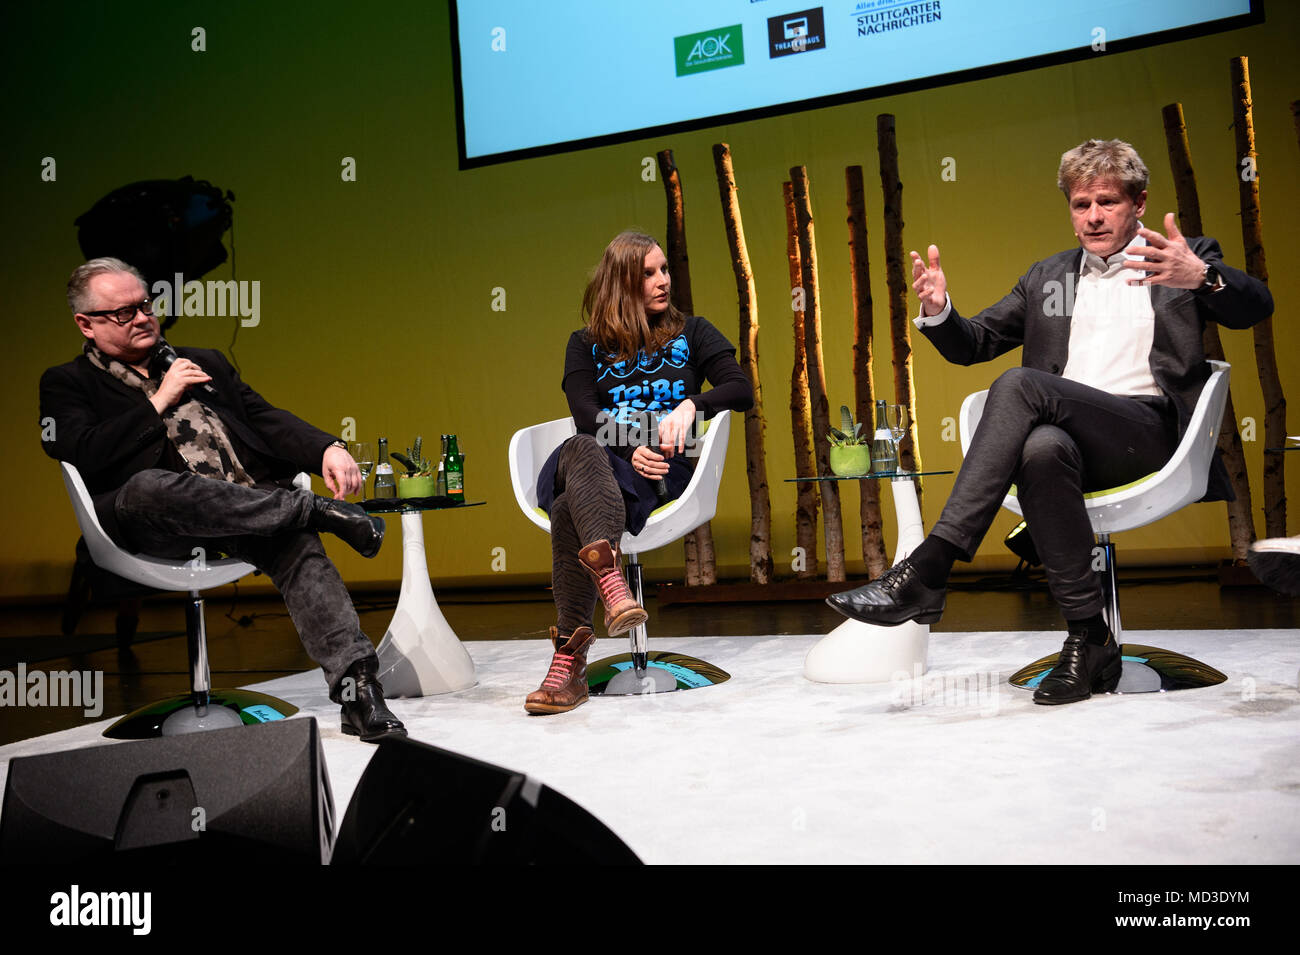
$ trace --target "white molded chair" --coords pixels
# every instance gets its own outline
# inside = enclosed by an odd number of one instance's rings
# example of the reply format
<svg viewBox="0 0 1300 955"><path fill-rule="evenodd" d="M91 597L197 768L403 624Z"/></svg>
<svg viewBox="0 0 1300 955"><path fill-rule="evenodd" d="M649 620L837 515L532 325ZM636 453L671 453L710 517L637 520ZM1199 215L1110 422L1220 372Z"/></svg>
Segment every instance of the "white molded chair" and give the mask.
<svg viewBox="0 0 1300 955"><path fill-rule="evenodd" d="M1229 390L1230 367L1226 362L1211 361L1212 372L1203 388L1183 438L1171 458L1160 470L1121 487L1084 494L1089 519L1105 555L1105 578L1108 606L1106 617L1116 641L1120 643L1122 637L1114 546L1110 539L1111 534L1138 528L1167 516L1204 497ZM962 405L959 424L962 452L966 453L983 413L987 390L969 395ZM1003 502L1003 506L1023 517L1014 486Z"/></svg>
<svg viewBox="0 0 1300 955"><path fill-rule="evenodd" d="M64 481L91 558L98 567L141 585L169 591L187 591L191 597L186 606L187 638L191 675L191 693L148 705L118 720L102 734L109 738L134 739L243 725L247 722L263 722L292 715L299 708L276 698L249 690L212 690L210 682L202 590L222 586L255 571L253 565L232 558L208 558L198 553L189 561L128 553L111 540L100 524L91 497L77 468L68 462L60 462ZM298 487L310 487L310 477L302 472L294 480ZM248 712L248 721L240 715Z"/></svg>
<svg viewBox="0 0 1300 955"><path fill-rule="evenodd" d="M624 532L618 548L629 560L627 572L634 597L644 606L641 570L638 555L676 541L710 520L715 514L729 436L730 412L722 411L709 421L703 435L698 438L698 458L692 478L680 497L653 511L641 533L634 535ZM536 483L541 467L556 447L578 432L572 418L562 418L525 428L513 434L509 447L509 461L512 484L517 502L526 517L543 530L550 534L550 518L537 504ZM630 632L634 670L639 680L645 678L648 639L646 626L642 624ZM653 676L658 680L661 674L655 669Z"/></svg>

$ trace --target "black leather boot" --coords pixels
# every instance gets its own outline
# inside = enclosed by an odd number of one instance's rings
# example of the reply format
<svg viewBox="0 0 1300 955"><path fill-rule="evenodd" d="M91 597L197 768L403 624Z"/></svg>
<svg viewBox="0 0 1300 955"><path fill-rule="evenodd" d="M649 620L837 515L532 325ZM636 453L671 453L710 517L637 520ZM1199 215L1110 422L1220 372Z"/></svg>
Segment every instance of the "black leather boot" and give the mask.
<svg viewBox="0 0 1300 955"><path fill-rule="evenodd" d="M402 723L386 706L382 687L378 680L378 658L372 655L357 661L348 670L340 685L340 692L342 700L341 729L347 735L359 736L362 741L375 742L388 737L405 737L407 733Z"/></svg>
<svg viewBox="0 0 1300 955"><path fill-rule="evenodd" d="M382 518L370 515L358 505L315 495L307 524L309 529L326 531L332 533L344 541L364 557L373 558L379 552L385 533L385 523Z"/></svg>

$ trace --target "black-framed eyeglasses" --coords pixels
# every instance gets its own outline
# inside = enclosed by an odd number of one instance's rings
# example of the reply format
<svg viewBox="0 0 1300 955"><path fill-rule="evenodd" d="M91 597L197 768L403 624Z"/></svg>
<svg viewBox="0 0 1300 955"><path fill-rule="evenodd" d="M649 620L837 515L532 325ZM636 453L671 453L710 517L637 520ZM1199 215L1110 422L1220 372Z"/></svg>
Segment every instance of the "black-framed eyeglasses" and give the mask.
<svg viewBox="0 0 1300 955"><path fill-rule="evenodd" d="M147 316L153 316L153 305L150 300L146 299L137 303L110 310L89 311L81 313L88 316L109 318L120 326L125 326L134 320L138 312L142 312Z"/></svg>

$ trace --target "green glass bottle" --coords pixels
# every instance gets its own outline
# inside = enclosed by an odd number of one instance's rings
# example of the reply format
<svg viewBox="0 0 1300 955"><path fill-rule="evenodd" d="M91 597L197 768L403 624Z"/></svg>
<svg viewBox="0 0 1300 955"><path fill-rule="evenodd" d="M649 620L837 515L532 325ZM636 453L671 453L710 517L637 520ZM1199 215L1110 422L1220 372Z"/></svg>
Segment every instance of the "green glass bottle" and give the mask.
<svg viewBox="0 0 1300 955"><path fill-rule="evenodd" d="M450 433L447 437L447 449L445 473L446 487L446 495L456 501L464 501L464 469L463 456L458 448L457 436Z"/></svg>

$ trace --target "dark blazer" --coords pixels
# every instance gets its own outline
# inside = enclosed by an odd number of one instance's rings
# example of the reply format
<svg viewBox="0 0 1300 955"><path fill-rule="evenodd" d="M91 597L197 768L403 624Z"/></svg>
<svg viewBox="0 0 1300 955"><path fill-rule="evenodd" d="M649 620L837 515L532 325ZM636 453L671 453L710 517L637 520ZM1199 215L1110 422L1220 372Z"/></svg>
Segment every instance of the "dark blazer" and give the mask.
<svg viewBox="0 0 1300 955"><path fill-rule="evenodd" d="M165 424L144 394L94 366L84 354L70 362L46 370L40 379L40 415L53 421L53 440L42 442L46 454L77 467L92 496L100 522L113 540L122 540L112 506L118 490L134 473L153 468L176 470ZM196 362L211 378L216 397L194 387L186 395L198 399L216 413L235 440L252 452L253 461L244 463L253 479L287 485L300 470L319 474L325 448L337 439L288 412L274 407L242 381L221 351L180 347L177 353Z"/></svg>
<svg viewBox="0 0 1300 955"><path fill-rule="evenodd" d="M1067 363L1072 310L1083 251L1077 247L1034 264L1005 298L967 320L953 308L945 322L920 329L948 361L964 365L990 360L1023 344L1022 365L1060 376ZM1150 287L1155 326L1149 364L1157 386L1173 401L1181 439L1210 370L1203 348L1203 333L1207 320L1236 329L1247 328L1271 316L1274 303L1266 284L1224 264L1218 242L1210 237L1188 238L1192 250L1220 273L1226 286L1217 291L1185 290L1156 285ZM1226 472L1216 452L1205 500L1230 500L1233 496Z"/></svg>

